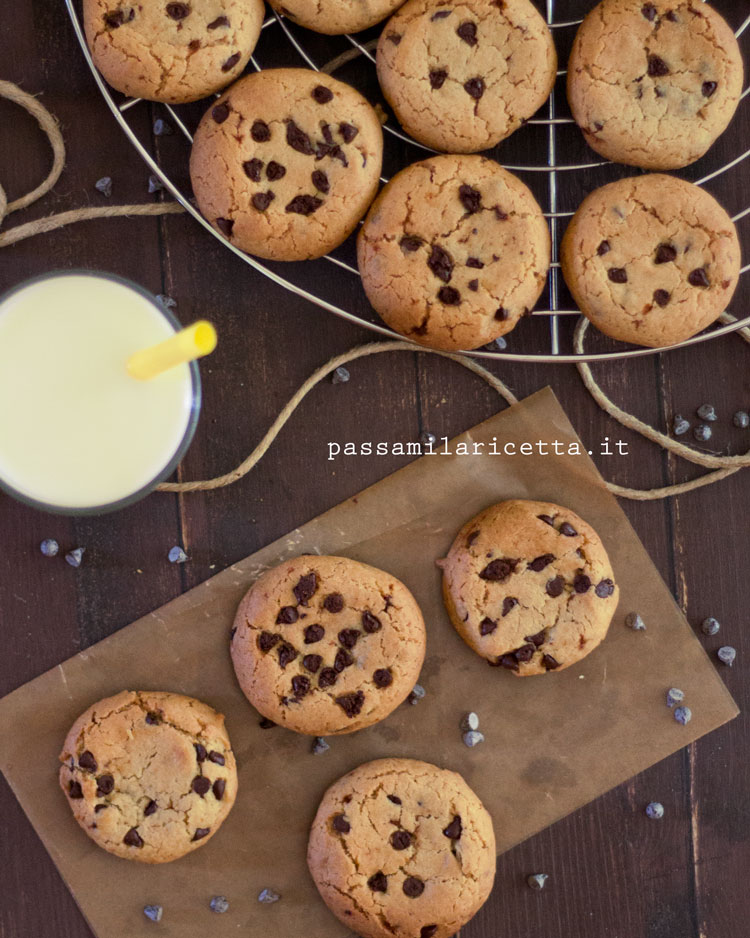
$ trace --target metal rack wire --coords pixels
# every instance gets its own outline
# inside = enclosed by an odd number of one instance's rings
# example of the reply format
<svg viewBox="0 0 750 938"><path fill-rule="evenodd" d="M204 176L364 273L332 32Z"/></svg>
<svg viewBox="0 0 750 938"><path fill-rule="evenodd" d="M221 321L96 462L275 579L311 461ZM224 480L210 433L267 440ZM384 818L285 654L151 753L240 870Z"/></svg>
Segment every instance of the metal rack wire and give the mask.
<svg viewBox="0 0 750 938"><path fill-rule="evenodd" d="M546 317L549 324L549 352L534 354L482 349L465 353L479 358L531 362L591 362L632 358L655 354L666 349L623 347L615 351L574 354L562 354L560 346L560 322L562 317L580 317L580 310L560 309L559 221L572 216L574 212L558 210L559 174L587 171L610 165L606 160L572 164L558 164L557 159L558 150L557 127L575 122L569 117L559 116L556 98L558 93L554 88L546 107L547 116L530 119L527 124L547 127L547 165L517 165L502 163L511 172L547 174L547 217L551 228L552 262L549 278L549 309L534 309L532 317ZM89 52L75 0L64 0L79 44L101 93L124 133L154 174L158 176L169 193L212 235L244 262L279 286L345 319L385 336L398 339L404 338L379 322L374 322L344 309L276 272L261 260L241 251L205 220L193 203L143 144L129 122L130 114L142 99L124 99L118 103L112 90L97 71ZM263 24L261 43L268 32L273 31L287 40L301 60L299 64L320 72L321 67L301 43L284 17L274 11ZM750 325L749 315L734 322L715 326L671 349L701 344ZM408 136L390 119L383 127L387 134L423 152L437 152ZM555 21L555 0L545 0L547 25L554 30L575 29L583 20ZM190 145L193 139L186 122L174 106L161 104L170 120ZM734 160L698 180L697 184L702 185L733 169L750 157L750 148ZM346 35L354 56L361 57L374 65L375 59L370 48L351 35ZM331 254L320 260L304 262L308 264L330 262L350 276L360 277L356 267ZM733 216L736 223L750 214L750 206ZM749 15L735 34L740 37L750 26ZM250 60L249 68L260 72L261 66L254 54ZM749 85L741 95L741 102L750 96ZM741 275L750 271L749 264L742 268ZM557 77L565 75L565 70L560 70Z"/></svg>

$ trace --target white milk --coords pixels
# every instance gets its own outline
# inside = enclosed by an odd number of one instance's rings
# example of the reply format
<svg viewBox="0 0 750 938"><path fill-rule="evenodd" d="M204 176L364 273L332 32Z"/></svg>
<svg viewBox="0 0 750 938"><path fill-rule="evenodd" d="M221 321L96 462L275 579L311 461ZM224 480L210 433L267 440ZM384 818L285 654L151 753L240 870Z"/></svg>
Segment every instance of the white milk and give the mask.
<svg viewBox="0 0 750 938"><path fill-rule="evenodd" d="M124 284L101 277L82 274L63 274L25 286L0 305L0 479L23 495L52 506L71 509L105 505L127 497L155 480L169 463L185 436L193 405L190 366L182 364L147 382L129 377L125 365L131 353L169 338L175 330L152 301Z"/></svg>

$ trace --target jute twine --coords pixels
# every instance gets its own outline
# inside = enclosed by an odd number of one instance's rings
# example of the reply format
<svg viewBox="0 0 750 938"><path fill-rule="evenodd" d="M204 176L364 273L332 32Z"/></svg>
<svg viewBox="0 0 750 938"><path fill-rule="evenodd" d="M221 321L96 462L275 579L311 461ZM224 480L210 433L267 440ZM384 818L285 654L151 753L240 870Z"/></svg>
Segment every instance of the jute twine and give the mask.
<svg viewBox="0 0 750 938"><path fill-rule="evenodd" d="M417 346L404 340L365 344L335 357L319 368L303 383L279 414L260 442L240 465L223 475L207 480L160 484L158 491L184 493L224 488L243 478L263 457L293 413L312 389L340 366L370 355L395 351L417 352L439 355L457 363L479 376L509 404L517 403L517 398L503 382L472 358ZM750 465L750 455L724 456L700 452L662 433L616 405L604 392L594 378L588 363L578 363L577 368L588 391L600 407L622 425L679 457L709 470L707 474L689 482L645 490L627 488L607 482L608 490L621 497L641 501L655 500L686 493L721 480ZM65 165L65 145L56 119L37 99L10 82L0 80L0 95L24 108L34 117L49 140L53 153L53 165L43 182L21 198L8 202L4 189L0 184L0 226L7 216L36 202L54 187ZM0 248L76 222L99 218L129 216L153 216L182 213L184 209L176 202L79 208L16 226L0 234ZM574 347L577 353L583 353L585 335L590 323L582 316L575 330ZM744 328L737 334L750 345L750 329ZM727 323L737 321L726 312L721 319Z"/></svg>

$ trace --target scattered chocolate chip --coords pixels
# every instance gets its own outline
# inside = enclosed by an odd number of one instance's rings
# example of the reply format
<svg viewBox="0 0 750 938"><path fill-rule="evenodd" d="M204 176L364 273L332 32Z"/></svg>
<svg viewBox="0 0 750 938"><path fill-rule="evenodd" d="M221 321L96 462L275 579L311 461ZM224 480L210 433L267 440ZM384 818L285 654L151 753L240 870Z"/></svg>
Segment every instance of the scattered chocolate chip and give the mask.
<svg viewBox="0 0 750 938"><path fill-rule="evenodd" d="M622 284L628 282L628 278L627 271L623 268L610 268L608 271L609 280L615 283Z"/></svg>
<svg viewBox="0 0 750 938"><path fill-rule="evenodd" d="M412 705L418 704L420 700L424 699L426 695L426 690L422 685L416 684L410 693L407 701Z"/></svg>
<svg viewBox="0 0 750 938"><path fill-rule="evenodd" d="M439 289L437 296L440 301L445 305L452 306L460 305L460 292L452 286L444 286Z"/></svg>
<svg viewBox="0 0 750 938"><path fill-rule="evenodd" d="M309 678L303 675L297 675L292 678L292 692L297 699L301 699L309 693L310 689L310 682Z"/></svg>
<svg viewBox="0 0 750 938"><path fill-rule="evenodd" d="M666 243L660 245L657 249L655 257L655 264L661 264L670 263L675 261L677 257L677 251L673 245Z"/></svg>
<svg viewBox="0 0 750 938"><path fill-rule="evenodd" d="M106 176L97 180L94 187L103 195L106 197L110 197L112 195L113 187L112 177Z"/></svg>
<svg viewBox="0 0 750 938"><path fill-rule="evenodd" d="M151 711L146 714L145 721L148 725L159 725L161 722L161 712Z"/></svg>
<svg viewBox="0 0 750 938"><path fill-rule="evenodd" d="M518 559L502 558L497 558L489 563L479 574L479 577L485 580L493 582L503 582L514 572L519 561Z"/></svg>
<svg viewBox="0 0 750 938"><path fill-rule="evenodd" d="M693 431L694 438L699 442L708 442L712 436L712 429L706 424L699 424Z"/></svg>
<svg viewBox="0 0 750 938"><path fill-rule="evenodd" d="M85 750L79 757L78 762L80 768L91 772L95 772L98 766L95 758L89 750Z"/></svg>
<svg viewBox="0 0 750 938"><path fill-rule="evenodd" d="M65 554L65 560L72 568L78 568L81 566L83 555L86 549L79 547Z"/></svg>
<svg viewBox="0 0 750 938"><path fill-rule="evenodd" d="M503 617L507 616L514 607L518 605L518 600L514 597L505 597L503 601L502 610L502 615Z"/></svg>
<svg viewBox="0 0 750 938"><path fill-rule="evenodd" d="M457 35L470 46L473 46L477 44L477 28L476 23L469 21L463 21L456 30Z"/></svg>
<svg viewBox="0 0 750 938"><path fill-rule="evenodd" d="M407 831L398 829L392 833L389 839L391 846L396 850L403 850L408 848L412 842L412 835Z"/></svg>
<svg viewBox="0 0 750 938"><path fill-rule="evenodd" d="M311 654L303 657L302 664L304 668L312 673L317 673L321 666L323 661L322 656L317 654Z"/></svg>
<svg viewBox="0 0 750 938"><path fill-rule="evenodd" d="M291 624L297 621L299 617L296 607L292 606L285 606L280 609L276 619L276 624Z"/></svg>
<svg viewBox="0 0 750 938"><path fill-rule="evenodd" d="M257 644L261 652L266 653L270 651L281 639L280 635L264 631L259 636ZM205 759L205 749L203 749Z"/></svg>
<svg viewBox="0 0 750 938"><path fill-rule="evenodd" d="M664 806L658 802L651 802L646 806L645 812L648 818L656 820L663 818L665 813Z"/></svg>
<svg viewBox="0 0 750 938"><path fill-rule="evenodd" d="M374 633L380 630L382 626L380 620L369 611L362 612L361 620L364 631L370 634Z"/></svg>
<svg viewBox="0 0 750 938"><path fill-rule="evenodd" d="M609 241L605 240L600 243L597 252L598 256L603 256L610 252L611 248Z"/></svg>
<svg viewBox="0 0 750 938"><path fill-rule="evenodd" d="M310 572L300 578L293 590L297 603L304 606L308 606L308 601L314 594L318 587L316 572Z"/></svg>
<svg viewBox="0 0 750 938"><path fill-rule="evenodd" d="M554 578L547 581L545 588L546 592L550 597L555 598L559 597L563 593L564 585L564 581L563 577L558 575Z"/></svg>
<svg viewBox="0 0 750 938"><path fill-rule="evenodd" d="M271 181L276 181L284 177L286 173L286 168L281 164L271 159L266 169L266 176Z"/></svg>
<svg viewBox="0 0 750 938"><path fill-rule="evenodd" d="M344 599L341 593L336 592L327 595L323 601L323 608L330 613L336 614L342 611L344 606Z"/></svg>
<svg viewBox="0 0 750 938"><path fill-rule="evenodd" d="M143 910L144 914L150 921L157 922L161 921L163 914L163 907L159 905L146 905Z"/></svg>
<svg viewBox="0 0 750 938"><path fill-rule="evenodd" d="M96 797L102 797L111 794L114 789L114 779L112 775L108 774L103 774L97 778L97 782Z"/></svg>
<svg viewBox="0 0 750 938"><path fill-rule="evenodd" d="M216 218L216 224L219 229L227 238L231 237L234 224L234 220L221 217Z"/></svg>
<svg viewBox="0 0 750 938"><path fill-rule="evenodd" d="M579 573L575 577L573 583L574 591L579 594L585 594L591 587L592 583L590 578L587 574Z"/></svg>
<svg viewBox="0 0 750 938"><path fill-rule="evenodd" d="M340 833L349 833L351 829L350 823L343 814L337 814L332 819L332 826L334 830Z"/></svg>
<svg viewBox="0 0 750 938"><path fill-rule="evenodd" d="M436 277L446 283L450 281L453 269L453 261L449 253L435 243L432 247L430 256L427 261L428 266Z"/></svg>
<svg viewBox="0 0 750 938"><path fill-rule="evenodd" d="M716 90L718 86L717 82L713 81L705 81L702 86L702 93L704 97L708 98L712 97Z"/></svg>
<svg viewBox="0 0 750 938"><path fill-rule="evenodd" d="M316 170L311 173L311 178L313 185L316 189L324 194L328 194L330 188L330 184L327 176L325 172L321 170Z"/></svg>
<svg viewBox="0 0 750 938"><path fill-rule="evenodd" d="M466 184L459 186L459 199L468 214L473 214L480 210L481 206L481 193L476 189ZM467 261L467 266L470 266ZM481 261L479 266L482 266Z"/></svg>
<svg viewBox="0 0 750 938"><path fill-rule="evenodd" d="M213 896L209 903L209 908L214 912L220 914L226 913L229 909L229 903L225 896Z"/></svg>
<svg viewBox="0 0 750 938"><path fill-rule="evenodd" d="M225 16L220 16L207 25L207 30L212 30L216 29L220 27L230 27L230 20Z"/></svg>
<svg viewBox="0 0 750 938"><path fill-rule="evenodd" d="M722 646L717 652L717 657L725 666L729 667L733 666L737 653L735 648L731 646Z"/></svg>
<svg viewBox="0 0 750 938"><path fill-rule="evenodd" d="M319 688L324 688L332 686L337 682L337 673L333 668L327 667L322 670L318 682Z"/></svg>
<svg viewBox="0 0 750 938"><path fill-rule="evenodd" d="M264 888L258 895L258 902L265 904L272 904L280 900L281 896L274 891L268 888Z"/></svg>
<svg viewBox="0 0 750 938"><path fill-rule="evenodd" d="M191 785L192 790L197 794L202 797L206 794L211 786L210 780L204 776L199 775L193 778Z"/></svg>
<svg viewBox="0 0 750 938"><path fill-rule="evenodd" d="M674 435L678 436L683 435L690 429L691 424L681 415L677 414L673 419L672 427Z"/></svg>
<svg viewBox="0 0 750 938"><path fill-rule="evenodd" d="M595 588L595 594L600 598L607 598L613 594L615 586L613 580L606 578L600 581Z"/></svg>
<svg viewBox="0 0 750 938"><path fill-rule="evenodd" d="M44 539L40 544L40 550L43 555L47 557L55 557L59 551L59 545L57 541L53 539Z"/></svg>
<svg viewBox="0 0 750 938"><path fill-rule="evenodd" d="M544 642L546 638L546 630L544 629L539 632L533 635L525 637L525 641L532 643L536 647L540 647Z"/></svg>
<svg viewBox="0 0 750 938"><path fill-rule="evenodd" d="M339 696L335 698L337 704L341 707L348 718L352 719L360 713L365 699L365 695L360 689L359 691Z"/></svg>
<svg viewBox="0 0 750 938"><path fill-rule="evenodd" d="M527 883L529 887L535 890L540 891L544 888L549 874L541 873L536 874L530 874L527 878Z"/></svg>
<svg viewBox="0 0 750 938"><path fill-rule="evenodd" d="M485 88L484 80L480 77L476 77L470 79L464 83L463 87L470 96L476 100L479 100L483 95Z"/></svg>
<svg viewBox="0 0 750 938"><path fill-rule="evenodd" d="M720 623L715 617L711 616L704 619L701 625L701 630L705 635L712 636L718 633L720 629Z"/></svg>
<svg viewBox="0 0 750 938"><path fill-rule="evenodd" d="M295 150L305 155L314 155L314 150L309 137L292 119L288 119L286 123L286 138L287 144Z"/></svg>
<svg viewBox="0 0 750 938"><path fill-rule="evenodd" d="M387 891L387 878L382 871L379 871L374 874L368 879L367 884L372 891L386 893Z"/></svg>
<svg viewBox="0 0 750 938"><path fill-rule="evenodd" d="M411 898L416 898L422 895L425 888L425 884L419 877L409 876L404 881L402 889L405 895Z"/></svg>
<svg viewBox="0 0 750 938"><path fill-rule="evenodd" d="M391 685L393 681L392 671L388 668L376 670L373 675L373 680L376 687L381 688L385 688Z"/></svg>
<svg viewBox="0 0 750 938"><path fill-rule="evenodd" d="M692 718L692 712L690 708L686 706L678 707L674 710L674 719L682 725L686 725Z"/></svg>
<svg viewBox="0 0 750 938"><path fill-rule="evenodd" d="M443 834L451 840L459 840L462 834L462 827L461 816L455 815L449 825L443 830Z"/></svg>
<svg viewBox="0 0 750 938"><path fill-rule="evenodd" d="M479 631L481 636L491 634L495 631L497 627L497 622L487 617L485 617L480 623Z"/></svg>
<svg viewBox="0 0 750 938"><path fill-rule="evenodd" d="M144 842L135 828L131 828L124 836L123 841L126 845L140 848L144 846Z"/></svg>
<svg viewBox="0 0 750 938"><path fill-rule="evenodd" d="M650 22L654 21L657 15L657 10L655 6L651 3L647 3L642 6L641 12L643 16Z"/></svg>
<svg viewBox="0 0 750 938"><path fill-rule="evenodd" d="M707 288L711 285L705 268L698 268L691 272L688 277L688 281L693 287Z"/></svg>
<svg viewBox="0 0 750 938"><path fill-rule="evenodd" d="M287 643L283 643L279 648L278 654L279 664L282 669L283 669L297 657L297 653L293 646Z"/></svg>
<svg viewBox="0 0 750 938"><path fill-rule="evenodd" d="M402 804L402 800L397 796L393 795L388 795L387 797L389 801L390 801L395 804L400 805Z"/></svg>
<svg viewBox="0 0 750 938"><path fill-rule="evenodd" d="M144 816L149 816L153 815L156 811L158 807L157 802L153 800L150 800L144 809Z"/></svg>
<svg viewBox="0 0 750 938"><path fill-rule="evenodd" d="M338 640L345 648L350 649L355 646L361 634L358 630L349 628L351 629L344 629L338 633Z"/></svg>
<svg viewBox="0 0 750 938"><path fill-rule="evenodd" d="M667 705L670 709L684 700L685 696L684 692L678 688L670 688L667 693L666 700Z"/></svg>
<svg viewBox="0 0 750 938"><path fill-rule="evenodd" d="M671 293L663 289L658 289L654 292L653 297L654 301L659 307L664 308L668 305L671 299Z"/></svg>
<svg viewBox="0 0 750 938"><path fill-rule="evenodd" d="M264 165L263 161L257 158L253 158L242 163L244 174L252 181L259 182L261 178L261 171Z"/></svg>
<svg viewBox="0 0 750 938"><path fill-rule="evenodd" d="M469 748L473 748L486 740L483 734L477 730L469 730L463 734L462 739L463 743Z"/></svg>
<svg viewBox="0 0 750 938"><path fill-rule="evenodd" d="M229 117L230 111L229 103L223 102L213 107L211 114L214 121L218 124L223 123Z"/></svg>
<svg viewBox="0 0 750 938"><path fill-rule="evenodd" d="M335 658L333 668L337 674L342 672L347 667L351 666L354 662L354 660L347 650L342 648L337 651Z"/></svg>
<svg viewBox="0 0 750 938"><path fill-rule="evenodd" d="M651 77L661 77L669 74L670 70L666 62L660 57L654 54L650 54L648 57L648 75Z"/></svg>
<svg viewBox="0 0 750 938"><path fill-rule="evenodd" d="M83 793L81 784L77 781L71 780L69 783L68 790L69 798L73 800L82 799L83 797Z"/></svg>
<svg viewBox="0 0 750 938"><path fill-rule="evenodd" d="M240 52L236 52L227 59L223 64L221 68L222 72L229 72L237 65L240 60L241 56Z"/></svg>
<svg viewBox="0 0 750 938"><path fill-rule="evenodd" d="M316 102L320 104L324 104L330 102L334 96L333 92L325 86L321 85L318 85L312 90L311 95Z"/></svg>
<svg viewBox="0 0 750 938"><path fill-rule="evenodd" d="M316 737L311 750L312 754L316 755L320 755L330 750L330 746L323 737Z"/></svg>
<svg viewBox="0 0 750 938"><path fill-rule="evenodd" d="M447 70L443 69L434 69L429 72L429 79L430 85L433 90L439 90L443 85L448 76Z"/></svg>
<svg viewBox="0 0 750 938"><path fill-rule="evenodd" d="M271 139L271 131L269 126L262 120L259 119L254 121L251 127L251 137L256 142L265 142Z"/></svg>
<svg viewBox="0 0 750 938"><path fill-rule="evenodd" d="M558 661L552 656L548 654L543 654L542 658L542 662L546 670L548 671L557 669L560 665Z"/></svg>
<svg viewBox="0 0 750 938"><path fill-rule="evenodd" d="M635 631L646 631L646 626L644 620L637 612L629 612L625 618L625 625L629 628Z"/></svg>
<svg viewBox="0 0 750 938"><path fill-rule="evenodd" d="M172 126L168 122L161 118L157 118L153 124L153 133L157 136L170 135L174 133ZM227 107L227 117L228 115L228 109ZM222 121L216 121L220 123Z"/></svg>
<svg viewBox="0 0 750 938"><path fill-rule="evenodd" d="M733 425L739 429L747 429L750 425L750 414L744 411L737 411L733 416Z"/></svg>
<svg viewBox="0 0 750 938"><path fill-rule="evenodd" d="M535 572L539 572L546 568L551 562L555 560L555 555L548 553L534 558L527 566L527 568Z"/></svg>
<svg viewBox="0 0 750 938"><path fill-rule="evenodd" d="M339 131L345 143L350 143L354 140L358 133L358 128L351 124L346 122L339 122Z"/></svg>
<svg viewBox="0 0 750 938"><path fill-rule="evenodd" d="M194 842L204 838L210 833L211 828L197 828L194 833L192 840Z"/></svg>
<svg viewBox="0 0 750 938"><path fill-rule="evenodd" d="M286 205L285 210L288 213L296 213L304 216L308 216L315 212L324 202L317 197L307 194L303 194L295 197Z"/></svg>
<svg viewBox="0 0 750 938"><path fill-rule="evenodd" d="M304 631L304 640L305 644L312 644L321 640L325 634L325 630L320 624L312 624L314 625L307 626Z"/></svg>

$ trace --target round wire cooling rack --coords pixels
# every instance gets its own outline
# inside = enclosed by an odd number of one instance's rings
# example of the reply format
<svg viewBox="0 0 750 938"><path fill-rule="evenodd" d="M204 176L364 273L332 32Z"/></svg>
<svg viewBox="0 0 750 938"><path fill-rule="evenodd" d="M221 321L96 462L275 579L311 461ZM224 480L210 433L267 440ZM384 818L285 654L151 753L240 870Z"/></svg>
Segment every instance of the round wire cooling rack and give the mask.
<svg viewBox="0 0 750 938"><path fill-rule="evenodd" d="M559 211L560 174L590 173L613 164L606 160L564 164L557 161L560 148L558 127L575 123L571 117L560 116L557 105L560 92L556 86L540 115L526 122L527 126L539 126L545 131L547 163L543 165L500 163L510 172L546 175L546 216L551 228L552 260L546 295L549 309L534 309L532 318L545 318L548 322L549 352L533 354L501 350L496 344L463 353L479 358L528 362L576 363L628 359L700 344L750 326L750 315L744 318L722 317L723 325L716 325L680 344L658 349L618 346L616 351L566 353L561 350L561 323L569 324L581 311L560 308L561 276L559 259L560 221L572 217L574 211ZM111 89L98 72L88 49L78 8L79 0L64 0L80 47L103 97L124 133L145 162L169 192L199 224L244 262L276 284L342 318L385 336L403 341L404 337L385 326L382 322L351 312L283 275L262 260L242 252L208 223L173 177L176 173L157 160L129 122L135 106L150 103L139 99L128 99ZM296 56L298 65L330 73L353 60L364 62L367 67L374 68L374 40L366 41L350 35L339 37L348 44L345 51L321 65L298 36L303 35L316 41L332 39L307 32L291 24L285 17L273 11L263 24L261 38L247 69L261 71L257 56L264 46L283 41ZM188 105L155 104L165 112L186 143L185 166L193 138L189 128ZM383 126L388 136L418 152L414 159L438 152L408 137L390 116ZM344 272L347 278L360 278L355 264L332 253L317 261L304 261L305 266L330 264ZM548 26L555 31L577 29L582 19L558 21L555 16L555 0L544 0ZM703 185L741 165L750 155L750 148L734 159L697 180L696 184ZM733 216L736 223L750 215L750 205ZM750 27L750 14L735 33L738 38ZM749 85L741 95L740 106L750 95ZM749 264L741 269L741 275L750 271ZM299 265L284 265L286 269L299 269ZM558 80L567 73L564 69L558 72ZM320 284L321 267L315 272Z"/></svg>

